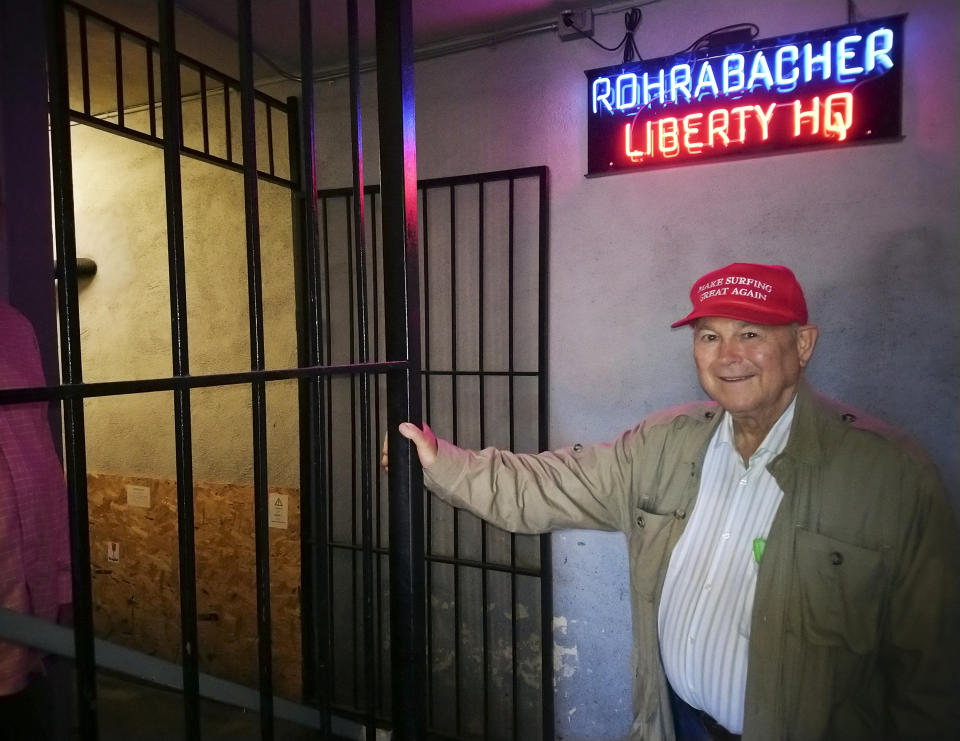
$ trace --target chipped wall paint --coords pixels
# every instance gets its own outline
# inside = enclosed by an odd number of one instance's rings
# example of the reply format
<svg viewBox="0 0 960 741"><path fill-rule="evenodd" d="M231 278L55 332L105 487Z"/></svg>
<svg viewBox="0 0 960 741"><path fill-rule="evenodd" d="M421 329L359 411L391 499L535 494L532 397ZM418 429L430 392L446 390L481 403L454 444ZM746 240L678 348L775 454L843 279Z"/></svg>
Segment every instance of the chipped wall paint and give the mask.
<svg viewBox="0 0 960 741"><path fill-rule="evenodd" d="M559 679L568 679L576 673L579 661L579 656L578 649L576 645L565 647L555 640L554 647L554 661L555 683Z"/></svg>

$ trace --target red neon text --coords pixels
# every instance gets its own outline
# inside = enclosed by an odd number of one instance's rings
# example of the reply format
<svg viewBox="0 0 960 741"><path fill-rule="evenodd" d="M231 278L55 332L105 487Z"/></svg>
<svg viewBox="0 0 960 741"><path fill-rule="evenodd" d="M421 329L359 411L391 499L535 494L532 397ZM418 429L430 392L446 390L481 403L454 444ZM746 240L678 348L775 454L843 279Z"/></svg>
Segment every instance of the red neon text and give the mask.
<svg viewBox="0 0 960 741"><path fill-rule="evenodd" d="M823 99L817 96L805 101L798 99L786 104L744 105L693 113L681 117L669 116L626 124L624 135L625 155L635 162L654 157L671 158L683 155L697 155L711 151L718 152L735 145L742 146L762 143L774 136L780 141L816 136L827 140L844 141L853 122L854 102L852 93L844 92L830 95Z"/></svg>

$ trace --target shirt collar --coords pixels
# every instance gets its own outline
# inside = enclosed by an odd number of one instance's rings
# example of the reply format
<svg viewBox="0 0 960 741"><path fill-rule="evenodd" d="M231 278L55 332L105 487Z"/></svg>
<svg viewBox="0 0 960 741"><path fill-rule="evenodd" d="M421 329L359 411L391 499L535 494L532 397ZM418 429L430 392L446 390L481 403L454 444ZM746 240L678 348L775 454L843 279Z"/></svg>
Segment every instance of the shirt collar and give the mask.
<svg viewBox="0 0 960 741"><path fill-rule="evenodd" d="M788 440L796 405L796 394L790 403L769 431L751 458L751 464L761 456L775 456L782 452ZM732 416L725 410L715 435L715 444L720 445L726 445L733 449L733 439Z"/></svg>

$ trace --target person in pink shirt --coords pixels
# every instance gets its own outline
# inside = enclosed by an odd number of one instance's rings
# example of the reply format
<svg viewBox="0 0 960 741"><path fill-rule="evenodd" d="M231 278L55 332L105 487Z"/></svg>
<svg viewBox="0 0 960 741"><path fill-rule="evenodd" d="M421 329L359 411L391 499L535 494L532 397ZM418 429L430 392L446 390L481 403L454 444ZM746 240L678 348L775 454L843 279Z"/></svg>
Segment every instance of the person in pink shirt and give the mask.
<svg viewBox="0 0 960 741"><path fill-rule="evenodd" d="M66 490L62 466L57 454L49 426L46 403L0 404L0 607L53 621L70 622L71 606L70 554ZM49 692L43 655L34 649L0 639L0 736L6 739L48 739ZM0 299L0 389L45 386L37 340L28 319Z"/></svg>

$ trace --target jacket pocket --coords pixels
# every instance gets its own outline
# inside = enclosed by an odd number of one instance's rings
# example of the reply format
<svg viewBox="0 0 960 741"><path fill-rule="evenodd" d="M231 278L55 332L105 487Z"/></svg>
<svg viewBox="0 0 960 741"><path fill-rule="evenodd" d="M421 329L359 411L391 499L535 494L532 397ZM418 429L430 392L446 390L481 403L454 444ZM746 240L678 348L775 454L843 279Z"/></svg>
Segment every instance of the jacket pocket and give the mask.
<svg viewBox="0 0 960 741"><path fill-rule="evenodd" d="M804 529L797 529L796 555L800 605L799 614L803 637L811 643L824 646L845 646L854 653L865 654L875 649L879 639L881 608L881 595L885 593L885 572L881 553Z"/></svg>
<svg viewBox="0 0 960 741"><path fill-rule="evenodd" d="M657 592L666 568L666 560L671 549L673 525L682 521L686 515L680 511L660 514L636 507L634 511L634 519L629 536L630 544L630 568L633 587L639 595L652 601Z"/></svg>

